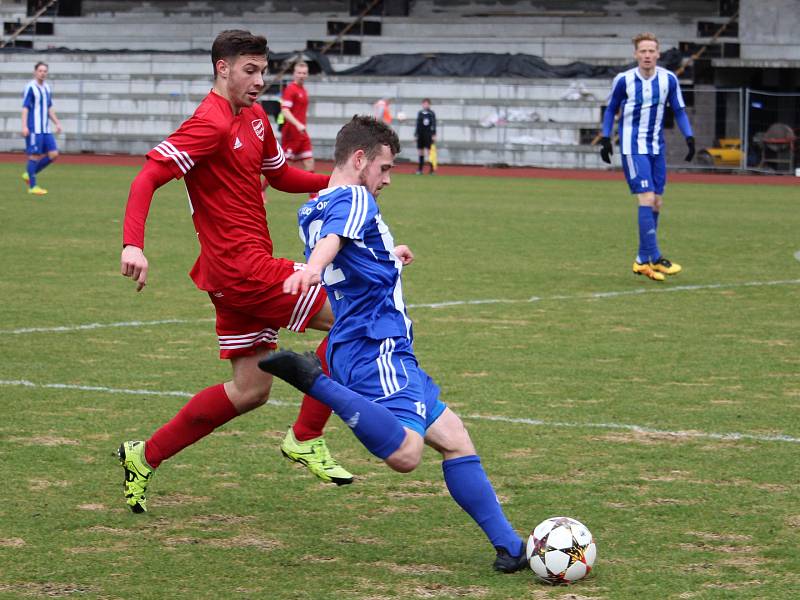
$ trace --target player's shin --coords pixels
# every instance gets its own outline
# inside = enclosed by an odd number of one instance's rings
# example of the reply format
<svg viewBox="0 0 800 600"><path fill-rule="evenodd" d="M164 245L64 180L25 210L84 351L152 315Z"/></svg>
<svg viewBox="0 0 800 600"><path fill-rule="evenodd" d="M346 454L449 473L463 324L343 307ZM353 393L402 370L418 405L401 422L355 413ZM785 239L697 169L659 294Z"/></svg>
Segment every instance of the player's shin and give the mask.
<svg viewBox="0 0 800 600"><path fill-rule="evenodd" d="M405 438L406 432L396 417L386 408L350 390L326 376L321 375L314 382L308 393L328 405L351 429L360 442L374 455L382 459L386 459L399 448Z"/></svg>
<svg viewBox="0 0 800 600"><path fill-rule="evenodd" d="M513 528L504 514L493 487L488 479L477 454L443 461L442 466L446 484L451 495L458 505L469 514L480 527L495 548L504 548L511 556L519 556L524 550L523 541Z"/></svg>
<svg viewBox="0 0 800 600"><path fill-rule="evenodd" d="M639 237L639 247L638 262L643 263L651 262L657 260L661 255L658 247L655 222L653 215L653 208L650 206L638 206L638 213Z"/></svg>
<svg viewBox="0 0 800 600"><path fill-rule="evenodd" d="M301 442L317 438L323 436L323 430L331 414L331 408L323 403L306 394L303 399L298 417L292 428L295 436L296 440ZM328 343L327 335L319 345L316 350L316 354L319 358L323 372L329 376L329 370L326 359L326 354Z"/></svg>
<svg viewBox="0 0 800 600"><path fill-rule="evenodd" d="M220 426L237 416L238 413L228 397L222 383L203 390L191 398L189 402L167 423L155 432L145 445L145 457L150 466L155 469L165 460L207 435Z"/></svg>
<svg viewBox="0 0 800 600"><path fill-rule="evenodd" d="M37 160L29 159L27 163L26 170L28 177L28 183L29 187L36 187L36 175L37 171L36 168Z"/></svg>

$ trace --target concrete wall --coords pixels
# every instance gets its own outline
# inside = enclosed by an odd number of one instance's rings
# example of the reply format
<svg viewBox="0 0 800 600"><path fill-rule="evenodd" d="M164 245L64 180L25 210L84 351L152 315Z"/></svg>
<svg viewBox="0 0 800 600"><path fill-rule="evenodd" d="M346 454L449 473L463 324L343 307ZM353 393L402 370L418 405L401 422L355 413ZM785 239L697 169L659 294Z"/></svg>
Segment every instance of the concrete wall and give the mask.
<svg viewBox="0 0 800 600"><path fill-rule="evenodd" d="M800 60L800 0L740 0L739 39L741 46L741 59L753 59Z"/></svg>

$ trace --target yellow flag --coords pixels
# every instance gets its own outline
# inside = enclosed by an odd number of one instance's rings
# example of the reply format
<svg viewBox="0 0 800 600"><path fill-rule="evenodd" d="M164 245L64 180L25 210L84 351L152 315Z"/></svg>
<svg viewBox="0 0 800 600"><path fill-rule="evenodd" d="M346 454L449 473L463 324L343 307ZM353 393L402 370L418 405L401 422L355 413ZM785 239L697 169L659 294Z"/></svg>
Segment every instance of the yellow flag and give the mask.
<svg viewBox="0 0 800 600"><path fill-rule="evenodd" d="M432 144L429 151L429 161L433 170L436 170L438 167L437 150L435 144Z"/></svg>

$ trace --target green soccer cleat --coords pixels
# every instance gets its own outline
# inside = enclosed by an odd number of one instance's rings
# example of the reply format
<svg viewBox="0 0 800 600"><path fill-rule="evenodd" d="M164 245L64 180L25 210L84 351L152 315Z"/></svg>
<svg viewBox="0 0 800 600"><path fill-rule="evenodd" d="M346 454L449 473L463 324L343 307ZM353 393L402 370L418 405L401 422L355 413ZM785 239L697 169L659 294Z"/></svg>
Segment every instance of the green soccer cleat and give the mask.
<svg viewBox="0 0 800 600"><path fill-rule="evenodd" d="M126 441L118 448L118 458L124 469L125 473L123 488L126 502L134 513L142 513L147 511L145 494L147 486L154 475L155 470L150 467L146 460L144 452L145 443L141 441Z"/></svg>
<svg viewBox="0 0 800 600"><path fill-rule="evenodd" d="M47 190L37 185L33 186L28 189L28 194L37 195L42 196L40 195L45 195L49 192Z"/></svg>
<svg viewBox="0 0 800 600"><path fill-rule="evenodd" d="M28 173L27 172L23 172L21 176L24 182L29 183L30 179L30 177Z"/></svg>
<svg viewBox="0 0 800 600"><path fill-rule="evenodd" d="M305 465L315 476L324 481L334 483L338 486L350 484L354 481L353 475L343 468L332 456L323 437L319 437L306 441L299 441L295 438L292 428L290 427L280 447L282 454L288 459Z"/></svg>

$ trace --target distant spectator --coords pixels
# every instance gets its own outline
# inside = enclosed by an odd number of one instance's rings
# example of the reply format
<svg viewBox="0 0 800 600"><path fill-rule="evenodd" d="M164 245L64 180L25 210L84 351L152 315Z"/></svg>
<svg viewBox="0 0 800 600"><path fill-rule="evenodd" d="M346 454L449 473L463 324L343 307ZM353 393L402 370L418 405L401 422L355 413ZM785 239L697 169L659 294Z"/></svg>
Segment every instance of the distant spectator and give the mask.
<svg viewBox="0 0 800 600"><path fill-rule="evenodd" d="M430 108L430 100L426 97L422 102L422 108L417 115L416 126L414 135L417 143L418 155L418 167L416 174L422 175L425 162L427 162L430 166L429 174L433 174L435 168L432 161L430 161L430 151L432 146L436 140L436 117L434 112Z"/></svg>
<svg viewBox="0 0 800 600"><path fill-rule="evenodd" d="M374 103L373 108L373 114L374 118L387 124L392 124L392 117L390 107L391 99L388 97L383 97Z"/></svg>
<svg viewBox="0 0 800 600"><path fill-rule="evenodd" d="M60 133L62 129L53 107L51 89L45 81L48 74L48 64L41 62L35 64L34 77L26 86L23 93L22 114L22 135L25 139L28 158L26 171L22 175L23 180L28 184L28 194L45 195L48 191L37 185L36 175L57 158L59 154L55 138L51 131L50 120L55 124L56 133Z"/></svg>

